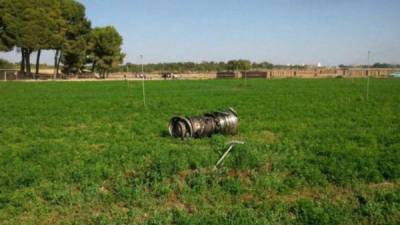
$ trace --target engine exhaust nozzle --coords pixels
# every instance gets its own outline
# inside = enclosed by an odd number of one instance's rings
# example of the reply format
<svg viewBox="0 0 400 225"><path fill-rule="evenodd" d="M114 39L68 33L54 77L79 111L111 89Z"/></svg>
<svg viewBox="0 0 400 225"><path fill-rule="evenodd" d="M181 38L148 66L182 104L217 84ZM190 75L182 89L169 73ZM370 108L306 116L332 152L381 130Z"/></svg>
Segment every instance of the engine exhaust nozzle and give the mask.
<svg viewBox="0 0 400 225"><path fill-rule="evenodd" d="M169 132L171 136L184 139L190 137L196 138L209 137L215 134L222 134L233 135L238 132L238 127L239 123L237 113L233 108L229 108L229 110L224 112L217 112L207 113L202 116L184 117L179 116L171 118L169 125Z"/></svg>

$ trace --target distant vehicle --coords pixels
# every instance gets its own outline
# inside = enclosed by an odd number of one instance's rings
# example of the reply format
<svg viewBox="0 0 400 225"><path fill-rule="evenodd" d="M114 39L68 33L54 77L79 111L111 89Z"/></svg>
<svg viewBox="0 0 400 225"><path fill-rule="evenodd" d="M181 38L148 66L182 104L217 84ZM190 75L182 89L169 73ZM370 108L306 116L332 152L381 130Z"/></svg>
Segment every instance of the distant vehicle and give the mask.
<svg viewBox="0 0 400 225"><path fill-rule="evenodd" d="M400 71L396 71L398 72L395 72L389 75L392 77L396 78L400 78Z"/></svg>
<svg viewBox="0 0 400 225"><path fill-rule="evenodd" d="M146 79L147 78L145 74L139 73L138 73L134 76L137 78Z"/></svg>
<svg viewBox="0 0 400 225"><path fill-rule="evenodd" d="M161 72L161 77L166 80L169 79L178 79L178 75L175 74L171 72L163 72L162 74Z"/></svg>

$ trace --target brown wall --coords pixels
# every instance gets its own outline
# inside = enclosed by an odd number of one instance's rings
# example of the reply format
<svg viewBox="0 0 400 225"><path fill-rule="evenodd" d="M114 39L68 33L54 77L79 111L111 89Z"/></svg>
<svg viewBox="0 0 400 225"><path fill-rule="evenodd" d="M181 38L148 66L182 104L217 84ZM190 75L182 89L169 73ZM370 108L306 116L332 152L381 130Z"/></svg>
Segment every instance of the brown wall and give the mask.
<svg viewBox="0 0 400 225"><path fill-rule="evenodd" d="M213 79L217 78L217 73L184 73L180 74L174 74L176 75L178 79L191 79L195 80L206 79ZM138 74L136 73L132 73L128 72L130 73L113 73L108 75L108 79L113 79L118 80L127 79L142 79L136 75ZM146 79L151 80L159 80L163 79L160 73L146 73ZM229 75L228 78L230 78Z"/></svg>
<svg viewBox="0 0 400 225"><path fill-rule="evenodd" d="M234 72L200 73L189 73L177 74L178 79L204 79L227 78L245 78L243 77L252 78L289 78L293 77L304 78L325 78L342 76L340 77L364 77L368 76L382 78L387 77L392 73L400 70L400 68L396 69L375 69L377 68L365 69L361 68L343 69L316 68L314 69L305 69L301 70L289 69L275 69L263 71ZM113 73L108 76L108 79L120 80L125 79L124 74L127 79L139 79L135 73ZM7 74L7 80L24 79L33 79L22 74L8 71ZM95 79L94 75L89 74L87 75L72 76L64 77L61 75L56 78L60 79L62 78L69 79ZM162 78L160 74L146 74L146 79L152 79L157 80ZM53 79L53 74L40 74L39 79L44 80L49 79ZM0 81L4 81L4 71L0 71Z"/></svg>
<svg viewBox="0 0 400 225"><path fill-rule="evenodd" d="M268 71L243 71L245 72L240 72L242 73L242 77L253 78L268 78Z"/></svg>
<svg viewBox="0 0 400 225"><path fill-rule="evenodd" d="M219 78L239 78L241 77L241 73L239 72L217 72L216 77Z"/></svg>
<svg viewBox="0 0 400 225"><path fill-rule="evenodd" d="M305 78L320 78L339 77L337 76L346 77L364 77L368 76L375 77L381 77L381 78L389 76L392 73L396 71L400 71L400 69L379 69L374 68L370 69L357 68L347 69L341 69L319 68L313 69L275 69L264 71L247 71L247 78L288 78L292 77ZM218 73L216 77L228 77L224 75L230 73L234 72L225 72L223 73ZM242 72L240 77L244 78L244 72ZM233 75L230 76L233 77Z"/></svg>

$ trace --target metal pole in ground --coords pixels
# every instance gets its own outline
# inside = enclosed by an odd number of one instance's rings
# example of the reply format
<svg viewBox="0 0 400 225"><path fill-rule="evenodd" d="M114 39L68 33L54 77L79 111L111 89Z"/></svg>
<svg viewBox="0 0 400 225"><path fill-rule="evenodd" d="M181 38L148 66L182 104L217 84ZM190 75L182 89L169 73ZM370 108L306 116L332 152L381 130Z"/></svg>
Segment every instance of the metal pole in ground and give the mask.
<svg viewBox="0 0 400 225"><path fill-rule="evenodd" d="M247 70L245 70L245 85L247 88Z"/></svg>
<svg viewBox="0 0 400 225"><path fill-rule="evenodd" d="M125 70L124 68L125 74L124 73L125 82L127 83L128 89L130 87L129 84L129 83L128 68L126 64L125 66Z"/></svg>
<svg viewBox="0 0 400 225"><path fill-rule="evenodd" d="M368 51L368 57L367 72L367 83L366 98L368 102L369 98L369 92L370 78L369 79L370 75L369 73L370 71L369 72L370 66L370 53L372 52Z"/></svg>
<svg viewBox="0 0 400 225"><path fill-rule="evenodd" d="M143 99L144 107L146 107L145 92L145 78L144 74L143 59L143 55L140 55L141 61L141 69L142 73L141 71L142 79L142 83Z"/></svg>

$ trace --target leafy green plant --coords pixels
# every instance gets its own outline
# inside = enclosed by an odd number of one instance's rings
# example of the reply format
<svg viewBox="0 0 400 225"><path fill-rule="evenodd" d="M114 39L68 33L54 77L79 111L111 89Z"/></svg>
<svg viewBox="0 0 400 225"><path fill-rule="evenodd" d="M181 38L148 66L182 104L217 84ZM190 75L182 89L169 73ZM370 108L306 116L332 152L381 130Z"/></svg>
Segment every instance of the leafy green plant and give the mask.
<svg viewBox="0 0 400 225"><path fill-rule="evenodd" d="M399 193L399 179L400 107L400 80L377 80L371 82L369 102L364 100L365 79L319 79L312 80L290 79L274 80L248 79L248 85L240 87L241 80L172 81L150 81L146 83L147 108L143 108L140 83L112 82L45 82L37 83L15 82L0 83L0 222L6 224L75 224L328 224L398 224L400 220ZM167 129L169 119L176 115L199 115L208 111L223 110L231 106L239 113L240 129L236 136L215 135L211 138L182 140L169 137ZM246 144L236 146L218 169L213 166L226 149L226 143L233 140L242 140Z"/></svg>

